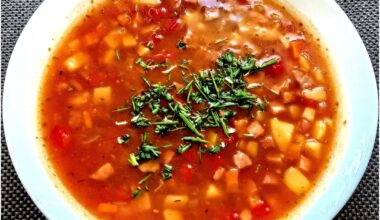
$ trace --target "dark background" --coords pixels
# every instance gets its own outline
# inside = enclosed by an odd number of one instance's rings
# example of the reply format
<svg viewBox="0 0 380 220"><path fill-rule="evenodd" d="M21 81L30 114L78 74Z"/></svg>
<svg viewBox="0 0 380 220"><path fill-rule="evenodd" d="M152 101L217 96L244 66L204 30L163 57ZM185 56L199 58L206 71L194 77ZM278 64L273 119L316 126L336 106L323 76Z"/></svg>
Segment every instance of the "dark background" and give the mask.
<svg viewBox="0 0 380 220"><path fill-rule="evenodd" d="M1 143L1 204L1 217L6 220L11 219L46 219L32 201L23 188L13 168L8 152L2 128ZM379 143L377 138L369 165L364 176L355 192L349 201L336 217L336 219L379 219ZM1 3L1 63L2 85L3 87L4 77L10 56L17 39L28 20L32 15L42 1L40 0L3 0ZM367 1L363 0L337 0L338 3L348 16L359 32L369 53L375 72L378 83L378 70L379 65L378 60L379 51L378 38L379 19L378 0ZM306 5L308 0L305 0ZM347 45L348 50L350 45Z"/></svg>

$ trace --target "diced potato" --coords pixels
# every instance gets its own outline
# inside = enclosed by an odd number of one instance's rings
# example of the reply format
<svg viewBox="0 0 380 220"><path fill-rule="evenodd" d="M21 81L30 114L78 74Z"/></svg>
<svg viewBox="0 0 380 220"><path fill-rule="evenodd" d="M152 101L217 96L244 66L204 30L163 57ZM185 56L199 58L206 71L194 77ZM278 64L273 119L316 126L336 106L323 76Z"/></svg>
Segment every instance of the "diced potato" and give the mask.
<svg viewBox="0 0 380 220"><path fill-rule="evenodd" d="M221 167L218 167L213 176L213 179L216 181L220 180L225 172L225 168Z"/></svg>
<svg viewBox="0 0 380 220"><path fill-rule="evenodd" d="M255 114L255 118L254 116L255 120L256 120L260 122L264 121L266 116L266 112L265 111L261 111L257 110Z"/></svg>
<svg viewBox="0 0 380 220"><path fill-rule="evenodd" d="M110 213L108 214L115 213L118 211L118 206L116 204L108 203L100 203L97 208L98 212L105 213Z"/></svg>
<svg viewBox="0 0 380 220"><path fill-rule="evenodd" d="M109 104L111 101L111 87L96 87L98 88L94 88L93 93L93 102L96 104L100 104L104 103Z"/></svg>
<svg viewBox="0 0 380 220"><path fill-rule="evenodd" d="M269 105L269 109L271 113L271 114L276 116L285 112L286 111L285 107L282 103L274 101L272 103L271 101Z"/></svg>
<svg viewBox="0 0 380 220"><path fill-rule="evenodd" d="M273 164L280 166L282 166L284 162L285 156L283 153L278 153L270 152L265 156L267 157L265 157L267 161Z"/></svg>
<svg viewBox="0 0 380 220"><path fill-rule="evenodd" d="M137 213L150 210L152 207L150 196L149 192L145 192L143 193L132 201L131 202L128 206L129 206L130 211L134 213Z"/></svg>
<svg viewBox="0 0 380 220"><path fill-rule="evenodd" d="M239 216L240 218L240 220L252 220L252 215L250 210L249 209L245 209L243 210L242 210Z"/></svg>
<svg viewBox="0 0 380 220"><path fill-rule="evenodd" d="M238 169L242 169L248 166L251 166L252 164L252 162L250 158L244 153L240 151L238 151L233 155L233 159L234 163Z"/></svg>
<svg viewBox="0 0 380 220"><path fill-rule="evenodd" d="M258 150L258 143L255 141L249 141L246 143L245 150L252 158L255 158L257 156Z"/></svg>
<svg viewBox="0 0 380 220"><path fill-rule="evenodd" d="M304 89L302 92L302 94L305 98L313 100L318 102L323 101L325 101L327 97L327 95L324 87L316 87L312 89Z"/></svg>
<svg viewBox="0 0 380 220"><path fill-rule="evenodd" d="M312 73L315 80L319 82L323 82L324 81L324 77L321 69L317 67L315 67L314 69L313 67Z"/></svg>
<svg viewBox="0 0 380 220"><path fill-rule="evenodd" d="M282 93L282 100L284 104L287 104L295 101L297 97L295 93L290 91L285 91L283 92Z"/></svg>
<svg viewBox="0 0 380 220"><path fill-rule="evenodd" d="M255 121L253 121L247 128L247 132L248 134L252 134L254 138L256 138L260 136L265 132L263 128L260 124L259 122Z"/></svg>
<svg viewBox="0 0 380 220"><path fill-rule="evenodd" d="M77 50L80 46L81 43L79 39L77 39L70 41L68 44L68 48L72 50Z"/></svg>
<svg viewBox="0 0 380 220"><path fill-rule="evenodd" d="M207 145L210 146L214 146L216 145L218 140L218 136L216 132L212 131L208 131L210 132L207 132L206 140L208 141Z"/></svg>
<svg viewBox="0 0 380 220"><path fill-rule="evenodd" d="M101 60L104 64L109 64L107 65L114 63L116 60L116 55L115 50L111 49L109 49L105 51Z"/></svg>
<svg viewBox="0 0 380 220"><path fill-rule="evenodd" d="M319 141L312 139L310 139L306 141L304 149L305 153L310 156L316 159L319 159L321 154L322 144L318 142Z"/></svg>
<svg viewBox="0 0 380 220"><path fill-rule="evenodd" d="M170 209L165 209L163 212L164 219L167 220L183 220L184 218L182 212L178 210Z"/></svg>
<svg viewBox="0 0 380 220"><path fill-rule="evenodd" d="M248 121L247 119L241 119L239 120L235 120L234 122L234 126L237 131L238 134L240 135L244 133L245 133L246 127L247 129Z"/></svg>
<svg viewBox="0 0 380 220"><path fill-rule="evenodd" d="M87 111L83 111L83 121L86 128L92 128L93 122L92 124L92 119L89 112Z"/></svg>
<svg viewBox="0 0 380 220"><path fill-rule="evenodd" d="M67 70L72 72L77 70L85 65L88 61L88 55L82 52L76 52L76 53L69 57L64 61L64 65Z"/></svg>
<svg viewBox="0 0 380 220"><path fill-rule="evenodd" d="M117 29L113 30L111 30L103 39L107 46L113 49L118 49L116 48L120 47L121 41L121 31Z"/></svg>
<svg viewBox="0 0 380 220"><path fill-rule="evenodd" d="M298 119L301 115L301 110L300 106L293 104L295 105L289 105L288 109L289 113L293 120L294 119Z"/></svg>
<svg viewBox="0 0 380 220"><path fill-rule="evenodd" d="M133 0L135 4L145 5L150 6L157 6L161 4L161 0Z"/></svg>
<svg viewBox="0 0 380 220"><path fill-rule="evenodd" d="M73 97L69 98L68 103L73 106L79 106L87 103L89 99L90 95L87 91L83 92L82 92L74 95Z"/></svg>
<svg viewBox="0 0 380 220"><path fill-rule="evenodd" d="M162 158L163 163L167 164L170 163L170 162L174 156L175 154L175 152L170 150L169 150L167 151L166 151L163 153L161 158Z"/></svg>
<svg viewBox="0 0 380 220"><path fill-rule="evenodd" d="M304 70L309 71L310 71L311 67L310 61L308 57L306 56L308 55L303 54L298 58L298 62L299 64Z"/></svg>
<svg viewBox="0 0 380 220"><path fill-rule="evenodd" d="M227 171L226 170L225 176L226 186L228 191L231 192L235 192L239 191L239 186L238 177L239 173L238 169L231 169Z"/></svg>
<svg viewBox="0 0 380 220"><path fill-rule="evenodd" d="M130 23L131 21L131 17L126 13L122 14L121 14L117 16L117 18L118 22L122 25L126 25Z"/></svg>
<svg viewBox="0 0 380 220"><path fill-rule="evenodd" d="M170 194L166 196L164 200L164 206L167 207L173 208L186 206L188 204L189 198L187 195L180 195Z"/></svg>
<svg viewBox="0 0 380 220"><path fill-rule="evenodd" d="M137 45L137 41L135 37L131 34L128 33L124 35L122 39L122 42L123 46L127 48L136 46Z"/></svg>
<svg viewBox="0 0 380 220"><path fill-rule="evenodd" d="M299 169L305 172L310 172L312 169L312 165L313 165L311 160L306 157L302 155L301 155L297 165Z"/></svg>
<svg viewBox="0 0 380 220"><path fill-rule="evenodd" d="M150 51L150 49L142 45L139 45L137 51L137 52L139 56L143 56L149 53Z"/></svg>
<svg viewBox="0 0 380 220"><path fill-rule="evenodd" d="M84 36L84 41L87 46L91 46L99 42L99 37L96 32L92 32L87 34Z"/></svg>
<svg viewBox="0 0 380 220"><path fill-rule="evenodd" d="M323 140L326 134L327 130L327 126L324 120L319 120L315 122L312 129L312 136L318 140L321 141Z"/></svg>
<svg viewBox="0 0 380 220"><path fill-rule="evenodd" d="M303 115L302 113L302 117L306 119L311 122L314 121L315 117L315 113L316 113L315 109L310 107L306 107L304 110Z"/></svg>
<svg viewBox="0 0 380 220"><path fill-rule="evenodd" d="M272 135L276 144L280 150L281 151L285 153L292 139L294 131L294 125L283 121L277 120L279 119L273 118L275 119L271 119L270 123L271 125L271 129Z"/></svg>
<svg viewBox="0 0 380 220"><path fill-rule="evenodd" d="M100 167L97 171L90 176L90 178L97 180L104 180L108 178L114 173L114 169L112 165L110 163L106 163Z"/></svg>
<svg viewBox="0 0 380 220"><path fill-rule="evenodd" d="M311 185L309 180L303 175L301 171L300 172L297 168L291 167L290 167L285 171L284 176L284 182L285 184L290 190L299 195L304 193L309 189Z"/></svg>
<svg viewBox="0 0 380 220"><path fill-rule="evenodd" d="M222 194L218 188L213 184L209 184L209 185L206 192L206 198L210 199L214 199L220 197Z"/></svg>
<svg viewBox="0 0 380 220"><path fill-rule="evenodd" d="M148 161L139 165L138 168L140 171L145 173L147 172L151 172L155 173L156 172L160 169L160 165L158 161L155 161L152 160Z"/></svg>
<svg viewBox="0 0 380 220"><path fill-rule="evenodd" d="M299 158L303 144L299 143L291 143L288 148L286 155L287 159L290 160L295 160Z"/></svg>
<svg viewBox="0 0 380 220"><path fill-rule="evenodd" d="M278 185L280 183L280 179L276 174L270 173L266 173L264 177L262 183L264 185Z"/></svg>

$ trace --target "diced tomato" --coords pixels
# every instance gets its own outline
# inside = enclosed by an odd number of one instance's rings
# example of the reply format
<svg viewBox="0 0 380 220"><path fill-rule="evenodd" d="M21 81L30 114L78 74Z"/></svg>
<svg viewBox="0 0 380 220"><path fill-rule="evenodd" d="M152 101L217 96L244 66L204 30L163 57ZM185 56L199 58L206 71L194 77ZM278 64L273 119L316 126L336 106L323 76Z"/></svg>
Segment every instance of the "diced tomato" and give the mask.
<svg viewBox="0 0 380 220"><path fill-rule="evenodd" d="M191 147L191 148L182 154L182 155L187 161L191 163L195 163L198 158L199 158L198 153L198 151L193 147Z"/></svg>
<svg viewBox="0 0 380 220"><path fill-rule="evenodd" d="M255 206L251 209L252 214L257 217L263 217L270 213L271 209L270 209L269 205L268 205L264 202L262 203L261 203Z"/></svg>
<svg viewBox="0 0 380 220"><path fill-rule="evenodd" d="M205 154L202 157L202 161L207 168L213 170L213 171L217 169L219 167L223 165L224 165L224 159L220 156L222 155Z"/></svg>
<svg viewBox="0 0 380 220"><path fill-rule="evenodd" d="M148 11L148 15L152 18L153 21L158 21L162 19L167 17L169 14L169 10L164 7L158 7L154 8L150 8Z"/></svg>
<svg viewBox="0 0 380 220"><path fill-rule="evenodd" d="M164 31L168 33L174 32L179 30L180 28L180 21L177 19L167 19L167 21L163 22L163 25L162 26Z"/></svg>
<svg viewBox="0 0 380 220"><path fill-rule="evenodd" d="M265 73L271 75L273 77L281 76L284 72L284 66L282 61L281 59L278 63L274 64L271 65L265 68L264 71Z"/></svg>
<svg viewBox="0 0 380 220"><path fill-rule="evenodd" d="M107 73L94 73L90 75L87 80L88 80L89 85L93 87L99 86L106 83L112 83L116 81L118 77L117 76L116 74L111 73L105 74Z"/></svg>
<svg viewBox="0 0 380 220"><path fill-rule="evenodd" d="M300 103L303 103L301 104L307 106L311 107L316 108L318 107L318 102L314 100L308 99L304 97L301 97L300 99Z"/></svg>
<svg viewBox="0 0 380 220"><path fill-rule="evenodd" d="M162 41L163 37L163 35L154 33L154 35L153 33L150 39L152 40L155 45Z"/></svg>
<svg viewBox="0 0 380 220"><path fill-rule="evenodd" d="M164 50L160 53L158 53L152 56L151 59L155 62L156 62L160 63L165 61L165 59L169 59L169 58L173 57L173 53L169 51Z"/></svg>
<svg viewBox="0 0 380 220"><path fill-rule="evenodd" d="M244 5L248 5L249 3L249 1L247 0L237 0L238 3Z"/></svg>
<svg viewBox="0 0 380 220"><path fill-rule="evenodd" d="M52 130L50 134L50 138L55 148L59 150L66 149L72 140L72 133L69 127L64 125L56 125Z"/></svg>
<svg viewBox="0 0 380 220"><path fill-rule="evenodd" d="M187 183L191 183L193 180L193 179L195 172L194 167L190 164L182 164L182 165L179 170L179 176L182 181Z"/></svg>

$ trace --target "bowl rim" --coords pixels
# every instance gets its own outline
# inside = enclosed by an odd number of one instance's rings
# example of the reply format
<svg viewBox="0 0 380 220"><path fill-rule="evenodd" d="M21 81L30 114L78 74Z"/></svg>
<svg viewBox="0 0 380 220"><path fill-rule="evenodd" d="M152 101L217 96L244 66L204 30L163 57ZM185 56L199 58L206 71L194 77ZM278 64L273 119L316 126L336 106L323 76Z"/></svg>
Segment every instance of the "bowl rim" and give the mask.
<svg viewBox="0 0 380 220"><path fill-rule="evenodd" d="M34 175L29 173L31 171L23 164L27 162L28 155L23 155L15 146L19 143L15 140L18 128L12 125L15 120L14 111L17 106L14 104L12 95L15 90L12 86L14 86L20 75L15 72L17 69L15 66L20 64L22 56L20 55L25 50L26 36L31 36L31 32L35 29L36 25L41 25L37 22L45 16L45 11L53 8L58 9L54 4L58 3L53 0L46 0L40 5L24 28L15 46L8 64L5 80L3 94L3 108L4 132L8 149L12 162L17 174L20 179L23 186L33 201L46 217L54 219L74 219L78 218L78 213L75 213L72 208L68 206L67 201L60 197L53 205L49 194L40 194L43 189L39 189L36 181L31 182L30 179ZM376 135L376 130L378 122L378 98L376 82L371 62L365 47L357 31L347 16L334 0L321 0L320 2L326 4L326 6L333 10L346 26L347 30L353 34L351 37L356 44L359 53L363 61L366 71L364 76L361 80L368 84L365 89L368 93L366 97L370 97L367 107L369 107L367 113L367 118L372 119L365 124L369 128L367 132L362 131L362 136L357 144L365 148L360 157L359 163L355 165L354 175L346 185L339 198L329 198L325 199L335 206L325 210L324 218L333 218L348 200L354 191L362 177L368 164L374 146L374 142ZM317 211L311 211L304 216L304 218L318 216ZM39 174L46 172L41 164L32 168L41 169ZM53 183L49 183L48 190L56 189ZM46 174L43 177L43 182L50 181ZM293 0L293 2L302 2L302 0ZM359 109L354 109L352 113L356 113ZM351 157L348 161L352 163L353 157ZM58 194L53 194L55 199ZM77 0L69 0L74 3ZM342 184L345 180L340 181Z"/></svg>

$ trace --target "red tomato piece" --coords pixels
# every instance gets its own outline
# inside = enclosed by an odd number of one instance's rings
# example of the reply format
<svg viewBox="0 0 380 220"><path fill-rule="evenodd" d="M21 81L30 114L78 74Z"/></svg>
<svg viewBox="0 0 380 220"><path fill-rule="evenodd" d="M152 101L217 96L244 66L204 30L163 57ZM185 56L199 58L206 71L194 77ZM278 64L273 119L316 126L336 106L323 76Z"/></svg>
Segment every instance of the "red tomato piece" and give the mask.
<svg viewBox="0 0 380 220"><path fill-rule="evenodd" d="M106 75L104 74L94 73L96 74L91 74L88 79L88 81L89 85L95 87L101 85L106 79Z"/></svg>
<svg viewBox="0 0 380 220"><path fill-rule="evenodd" d="M257 217L263 217L270 213L271 209L270 209L269 205L268 205L264 202L262 203L261 203L255 206L251 209L252 214Z"/></svg>
<svg viewBox="0 0 380 220"><path fill-rule="evenodd" d="M163 37L164 36L160 34L156 34L156 33L151 36L151 42L152 40L155 45L162 41Z"/></svg>
<svg viewBox="0 0 380 220"><path fill-rule="evenodd" d="M168 17L168 10L164 7L159 7L155 8L150 8L148 11L148 15L155 21L159 21L161 19Z"/></svg>
<svg viewBox="0 0 380 220"><path fill-rule="evenodd" d="M191 148L187 150L187 151L182 154L182 155L187 161L191 163L195 163L198 158L199 158L198 155L198 151L193 147L191 147Z"/></svg>
<svg viewBox="0 0 380 220"><path fill-rule="evenodd" d="M169 59L169 58L173 57L173 53L168 51L163 50L161 53L156 53L158 54L153 55L151 59L155 62L156 62L160 63L165 61L165 59Z"/></svg>
<svg viewBox="0 0 380 220"><path fill-rule="evenodd" d="M180 23L178 19L168 19L167 21L163 23L163 30L168 33L178 31L180 28Z"/></svg>
<svg viewBox="0 0 380 220"><path fill-rule="evenodd" d="M179 170L179 175L180 179L184 182L189 183L193 181L194 174L195 172L194 167L190 164L182 164L182 165Z"/></svg>
<svg viewBox="0 0 380 220"><path fill-rule="evenodd" d="M70 143L72 140L72 133L69 127L64 125L56 125L52 130L50 134L50 138L54 146L55 147L60 150L67 148Z"/></svg>
<svg viewBox="0 0 380 220"><path fill-rule="evenodd" d="M302 103L304 105L315 108L318 108L319 103L317 101L313 100L303 97L300 98L300 103Z"/></svg>
<svg viewBox="0 0 380 220"><path fill-rule="evenodd" d="M208 169L215 170L219 167L223 165L225 161L221 156L221 155L204 154L202 157L202 162L204 162L204 164Z"/></svg>
<svg viewBox="0 0 380 220"><path fill-rule="evenodd" d="M264 71L265 73L271 75L273 77L281 76L283 74L284 70L284 66L282 61L281 59L278 63L274 64L271 65L265 68Z"/></svg>
<svg viewBox="0 0 380 220"><path fill-rule="evenodd" d="M230 137L225 141L227 145L235 145L237 141L237 137L236 133L230 134Z"/></svg>

